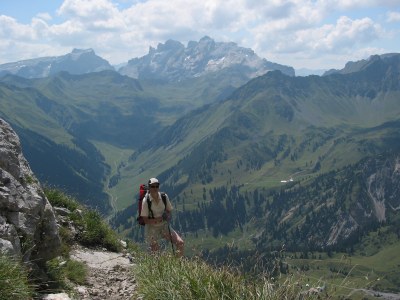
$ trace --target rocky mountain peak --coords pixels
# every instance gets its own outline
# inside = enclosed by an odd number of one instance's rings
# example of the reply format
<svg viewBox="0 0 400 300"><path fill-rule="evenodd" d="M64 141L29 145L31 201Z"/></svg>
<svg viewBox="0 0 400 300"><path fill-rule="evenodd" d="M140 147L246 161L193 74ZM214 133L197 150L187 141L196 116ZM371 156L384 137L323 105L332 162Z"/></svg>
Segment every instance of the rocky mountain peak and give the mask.
<svg viewBox="0 0 400 300"><path fill-rule="evenodd" d="M134 78L153 79L159 79L169 81L178 81L201 76L224 69L235 67L240 67L249 79L266 73L272 70L279 70L284 73L294 77L294 72L293 68L270 62L257 56L253 50L241 47L232 42L216 42L207 35L198 41L189 41L186 47L181 43L173 40L169 40L164 44L159 44L156 49L151 47L148 54L140 58L136 58L129 61L127 65L118 70L120 73Z"/></svg>
<svg viewBox="0 0 400 300"><path fill-rule="evenodd" d="M200 48L206 49L210 50L209 51L214 49L216 45L215 41L209 37L207 36L204 37L200 39L198 44Z"/></svg>
<svg viewBox="0 0 400 300"><path fill-rule="evenodd" d="M82 58L84 56L90 57L91 56L96 56L96 55L93 49L89 48L90 49L80 49L74 48L71 53L70 53L65 56L69 57L68 56L75 60Z"/></svg>
<svg viewBox="0 0 400 300"><path fill-rule="evenodd" d="M198 41L200 42L194 41L189 41L187 45L187 49L198 48L200 44L200 48L207 48L208 45L208 48L211 48L215 46L215 44L214 40L207 36L205 36Z"/></svg>
<svg viewBox="0 0 400 300"><path fill-rule="evenodd" d="M12 74L27 78L42 78L63 71L73 74L83 74L107 70L114 70L114 68L105 60L95 54L94 50L89 48L90 49L73 49L72 52L65 55L52 57L45 57L4 64L0 65L0 75L5 74Z"/></svg>
<svg viewBox="0 0 400 300"><path fill-rule="evenodd" d="M166 51L175 51L179 50L184 49L184 45L177 41L173 40L169 39L171 40L167 40L165 44L159 43L157 47L157 51L159 52Z"/></svg>
<svg viewBox="0 0 400 300"><path fill-rule="evenodd" d="M93 49L92 48L84 49L80 49L74 48L71 52L71 54L79 54L88 53L96 55L95 54L95 53Z"/></svg>

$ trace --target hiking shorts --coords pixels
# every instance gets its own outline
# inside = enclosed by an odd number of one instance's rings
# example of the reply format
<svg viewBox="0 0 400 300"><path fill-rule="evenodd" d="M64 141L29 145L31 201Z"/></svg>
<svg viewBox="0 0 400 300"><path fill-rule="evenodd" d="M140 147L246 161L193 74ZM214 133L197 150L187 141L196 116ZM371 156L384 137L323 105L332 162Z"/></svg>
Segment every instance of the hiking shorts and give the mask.
<svg viewBox="0 0 400 300"><path fill-rule="evenodd" d="M161 239L170 239L168 225L167 221L162 224L160 225L154 225L146 224L145 229L145 236L146 242L150 244L154 242L158 242Z"/></svg>

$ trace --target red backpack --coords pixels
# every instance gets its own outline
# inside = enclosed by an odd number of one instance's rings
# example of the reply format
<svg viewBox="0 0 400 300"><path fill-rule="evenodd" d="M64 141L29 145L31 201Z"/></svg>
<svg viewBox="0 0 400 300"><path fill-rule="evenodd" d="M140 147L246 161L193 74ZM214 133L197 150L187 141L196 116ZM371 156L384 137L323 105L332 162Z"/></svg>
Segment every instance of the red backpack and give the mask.
<svg viewBox="0 0 400 300"><path fill-rule="evenodd" d="M139 224L140 225L144 226L145 224L143 218L142 216L141 218L142 205L144 197L148 196L148 185L144 184L141 184L139 189L138 208L138 214L137 221ZM149 218L154 218L152 209L151 208L151 201L147 201L149 212ZM161 195L162 200L166 208L166 197L165 193L162 192Z"/></svg>
<svg viewBox="0 0 400 300"><path fill-rule="evenodd" d="M142 203L144 198L148 191L148 186L145 184L141 184L139 190L138 207L138 215L137 220L140 225L144 226L145 224L143 218L142 216L141 218Z"/></svg>

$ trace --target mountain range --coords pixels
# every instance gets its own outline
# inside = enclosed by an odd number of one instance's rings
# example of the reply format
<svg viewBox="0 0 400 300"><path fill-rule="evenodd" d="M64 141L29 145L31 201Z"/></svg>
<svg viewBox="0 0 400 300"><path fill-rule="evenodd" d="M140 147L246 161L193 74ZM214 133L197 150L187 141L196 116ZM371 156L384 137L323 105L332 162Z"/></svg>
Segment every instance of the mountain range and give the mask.
<svg viewBox="0 0 400 300"><path fill-rule="evenodd" d="M241 72L245 74L248 78L253 78L266 73L272 70L278 70L293 77L295 73L293 68L270 62L257 56L253 50L237 46L236 43L216 42L209 37L205 36L198 42L192 41L185 47L182 43L173 40L169 40L164 44L159 44L156 49L151 47L148 54L143 57L130 60L127 65L118 70L120 73L134 78L156 80L178 81L203 76L224 69L235 67L239 67Z"/></svg>
<svg viewBox="0 0 400 300"><path fill-rule="evenodd" d="M272 70L279 70L286 74L294 76L295 72L293 68L268 61L257 56L252 49L240 47L235 43L217 42L206 36L198 42L190 41L186 47L178 41L170 40L159 44L156 49L151 47L148 54L139 58L133 58L117 70L121 74L134 78L175 82L208 74L225 69L234 68L239 68L248 79L264 74ZM31 59L0 65L0 74L12 74L27 78L41 78L50 76L64 70L71 74L84 74L106 70L115 70L107 61L96 55L92 49L75 49L70 53L62 56Z"/></svg>
<svg viewBox="0 0 400 300"><path fill-rule="evenodd" d="M398 172L400 97L400 54L374 55L367 60L348 63L343 70L330 70L323 76L295 77L293 68L272 63L258 57L252 50L241 48L233 43L217 43L207 36L197 42L190 42L186 47L177 41L169 41L149 50L146 56L133 59L117 71L91 51L75 50L75 55L43 59L41 63L12 64L0 65L0 116L12 125L20 137L25 155L40 181L66 189L87 204L112 217L110 222L124 234L137 238L138 234L133 230L138 186L151 177L157 176L177 208L175 219L177 228L195 241L200 237L211 245L218 244L219 236L245 240L244 245L259 249L267 247L279 248L284 243L294 249L323 249L346 246L359 240L359 236L375 229L385 222L394 230L398 227ZM77 66L89 66L76 71ZM71 69L61 69L61 64Z"/></svg>

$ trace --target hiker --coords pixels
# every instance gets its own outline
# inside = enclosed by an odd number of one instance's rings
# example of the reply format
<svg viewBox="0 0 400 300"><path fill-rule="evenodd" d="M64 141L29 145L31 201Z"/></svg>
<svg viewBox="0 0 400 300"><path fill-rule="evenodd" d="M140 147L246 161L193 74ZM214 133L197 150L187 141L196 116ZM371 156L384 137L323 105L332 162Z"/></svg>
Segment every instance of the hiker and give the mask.
<svg viewBox="0 0 400 300"><path fill-rule="evenodd" d="M173 208L167 194L163 193L165 201L165 205L159 190L159 182L157 178L150 178L148 183L149 193L144 197L140 216L142 217L145 224L145 238L147 243L149 243L151 251L155 252L159 250L159 240L163 238L169 241L176 246L178 256L183 256L184 252L184 242L177 232L170 227L169 222L171 212ZM150 211L147 201L151 202ZM153 218L150 216L153 215Z"/></svg>

